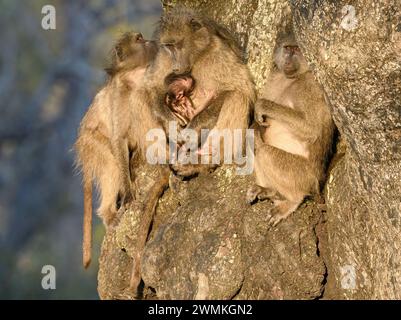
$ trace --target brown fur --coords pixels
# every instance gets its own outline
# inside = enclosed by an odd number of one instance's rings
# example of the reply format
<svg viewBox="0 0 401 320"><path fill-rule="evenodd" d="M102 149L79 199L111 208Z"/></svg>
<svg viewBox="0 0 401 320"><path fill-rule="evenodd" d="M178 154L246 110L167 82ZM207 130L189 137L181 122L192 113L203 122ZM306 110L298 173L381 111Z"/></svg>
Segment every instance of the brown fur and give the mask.
<svg viewBox="0 0 401 320"><path fill-rule="evenodd" d="M290 35L279 43L275 51L275 57L276 69L272 72L260 97L255 106L256 133L255 142L256 153L255 158L255 165L256 185L249 189L247 197L250 203L257 198L271 198L274 202L275 208L272 212L271 224L275 225L298 208L306 195L320 194L320 185L324 182L326 164L331 149L334 126L329 109L325 101L322 89L315 80L292 35Z"/></svg>
<svg viewBox="0 0 401 320"><path fill-rule="evenodd" d="M199 129L213 125L208 129L244 129L248 128L251 107L256 98L253 83L248 69L243 60L242 52L233 37L226 29L207 17L190 9L180 7L176 7L162 16L156 34L162 49L170 53L173 59L173 71L177 74L190 73L195 81L194 97L202 101L195 103L199 108L191 123L187 127ZM190 175L196 172L202 165L175 165L174 170L183 175ZM206 119L201 116L209 108ZM204 123L198 119L208 120L209 124ZM235 146L235 151L242 146Z"/></svg>
<svg viewBox="0 0 401 320"><path fill-rule="evenodd" d="M128 107L122 100L126 92L133 90L141 83L145 69L156 53L156 43L145 41L140 34L132 33L126 33L118 42L114 48L111 66L107 70L110 76L108 83L95 97L81 123L75 147L77 155L77 164L82 168L84 189L84 229L83 252L83 263L85 267L89 266L91 258L92 204L92 182L96 181L100 194L100 205L98 212L106 227L110 225L116 216L118 195L129 198L131 191L130 182L124 181L119 165L112 148L113 124L112 117L113 113L125 114L129 113Z"/></svg>

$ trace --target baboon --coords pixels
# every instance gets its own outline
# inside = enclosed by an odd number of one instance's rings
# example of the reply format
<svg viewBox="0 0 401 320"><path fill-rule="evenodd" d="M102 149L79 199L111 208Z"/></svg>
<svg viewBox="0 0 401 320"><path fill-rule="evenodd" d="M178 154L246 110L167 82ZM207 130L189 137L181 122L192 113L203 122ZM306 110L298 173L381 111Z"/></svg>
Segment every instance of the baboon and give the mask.
<svg viewBox="0 0 401 320"><path fill-rule="evenodd" d="M129 200L132 191L129 184L123 184L122 174L112 150L112 133L113 129L112 118L112 113L117 112L125 116L129 114L128 105L122 103L123 95L137 87L141 82L147 65L153 60L157 50L156 42L144 40L140 33L128 32L121 37L113 49L111 64L106 70L109 75L109 79L107 83L95 97L83 119L80 126L77 140L75 145L77 164L82 170L84 193L84 229L83 252L83 264L85 268L89 266L91 259L92 205L92 182L95 181L100 192L100 205L97 211L106 227L112 223L116 215L118 198Z"/></svg>
<svg viewBox="0 0 401 320"><path fill-rule="evenodd" d="M248 69L244 62L243 53L229 31L207 17L190 9L181 6L177 6L168 12L164 13L160 20L155 34L160 44L161 49L167 51L173 60L173 73L177 75L190 74L196 83L192 95L209 102L199 106L192 118L193 122L187 127L205 128L203 121L215 118L212 129L223 130L248 129L252 105L256 98L253 82ZM177 164L172 168L182 175L191 175L205 165L181 165ZM234 152L243 147L234 144ZM209 111L214 110L214 115Z"/></svg>
<svg viewBox="0 0 401 320"><path fill-rule="evenodd" d="M169 89L166 96L166 104L177 118L182 126L186 126L189 122L194 116L196 111L192 100L190 96L194 88L194 82L193 78L188 75L184 75L179 77L173 74L171 74L164 80Z"/></svg>
<svg viewBox="0 0 401 320"><path fill-rule="evenodd" d="M296 42L293 34L288 34L279 40L274 53L275 68L269 77L260 97L255 106L255 168L256 184L248 190L247 199L250 203L257 199L269 198L273 201L275 206L271 213L270 224L274 226L294 212L302 202L306 195L319 194L321 185L324 181L327 161L331 151L334 126L328 106L325 101L323 91L315 80Z"/></svg>

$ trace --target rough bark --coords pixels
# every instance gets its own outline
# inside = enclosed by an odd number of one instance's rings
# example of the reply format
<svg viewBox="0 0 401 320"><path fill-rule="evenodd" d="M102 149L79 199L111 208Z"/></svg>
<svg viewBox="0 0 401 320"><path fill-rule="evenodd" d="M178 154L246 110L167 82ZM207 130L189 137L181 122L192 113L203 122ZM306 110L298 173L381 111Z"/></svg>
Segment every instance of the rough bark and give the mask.
<svg viewBox="0 0 401 320"><path fill-rule="evenodd" d="M268 201L251 206L245 203L245 193L252 180L252 176L236 176L232 167L221 167L213 173L176 183L176 188L168 189L160 200L143 259L142 273L145 284L144 297L150 296L165 299L277 299L347 298L400 298L400 190L400 145L401 130L400 77L401 23L399 13L401 8L392 1L376 2L366 0L355 4L358 26L349 32L341 27L343 5L350 4L340 1L333 2L266 0L184 1L165 1L166 8L179 3L204 11L235 33L247 52L249 65L259 89L271 67L271 56L277 33L290 24L293 16L297 36L303 49L330 101L334 119L342 136L325 191L328 210L308 199L296 213L273 229L268 229L266 221L271 205ZM103 243L99 276L99 293L102 298L133 298L127 289L135 239L135 230L140 219L139 211L131 210L125 214L116 229L109 232ZM140 203L147 189L157 180L151 167L142 165L138 182L141 187L137 198Z"/></svg>
<svg viewBox="0 0 401 320"><path fill-rule="evenodd" d="M400 13L401 5L400 1L338 1L317 5L315 1L291 1L297 35L319 81L323 86L332 105L332 114L346 144L347 150L345 157L339 162L331 173L327 187L328 221L328 244L330 252L329 274L339 298L401 298L400 204L401 186L401 19ZM349 290L344 290L341 285L352 272L356 276L355 283L350 283ZM355 9L355 19L351 8L347 13L341 10L346 5L353 5ZM349 24L345 19L352 18Z"/></svg>

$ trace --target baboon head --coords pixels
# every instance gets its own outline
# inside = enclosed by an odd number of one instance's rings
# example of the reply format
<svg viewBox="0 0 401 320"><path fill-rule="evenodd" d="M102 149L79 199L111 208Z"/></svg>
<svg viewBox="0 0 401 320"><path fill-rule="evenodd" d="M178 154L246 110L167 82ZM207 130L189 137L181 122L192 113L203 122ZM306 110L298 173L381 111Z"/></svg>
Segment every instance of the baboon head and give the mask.
<svg viewBox="0 0 401 320"><path fill-rule="evenodd" d="M307 63L297 43L293 34L289 34L279 39L276 46L274 56L274 60L276 65L278 69L284 73L287 78L293 78L300 74L307 72L309 68Z"/></svg>
<svg viewBox="0 0 401 320"><path fill-rule="evenodd" d="M113 49L112 54L110 67L105 70L110 76L114 76L117 73L123 70L131 70L138 67L142 67L148 65L154 58L157 52L157 45L155 41L145 40L141 33L127 32L119 39Z"/></svg>
<svg viewBox="0 0 401 320"><path fill-rule="evenodd" d="M235 41L226 29L205 16L190 9L179 6L167 12L161 17L156 33L156 37L159 41L161 50L167 51L171 57L173 61L172 71L176 74L183 74L190 73L193 66L202 55L212 47L215 46L216 41L222 41L238 55L242 55Z"/></svg>

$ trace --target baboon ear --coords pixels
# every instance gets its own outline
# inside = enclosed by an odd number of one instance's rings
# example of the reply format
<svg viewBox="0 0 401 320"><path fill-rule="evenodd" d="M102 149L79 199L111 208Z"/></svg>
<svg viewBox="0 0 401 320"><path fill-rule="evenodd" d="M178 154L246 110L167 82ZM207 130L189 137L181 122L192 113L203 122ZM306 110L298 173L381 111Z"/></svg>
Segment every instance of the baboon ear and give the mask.
<svg viewBox="0 0 401 320"><path fill-rule="evenodd" d="M191 29L195 32L202 28L203 26L201 22L193 18L192 18L190 22L190 25Z"/></svg>

